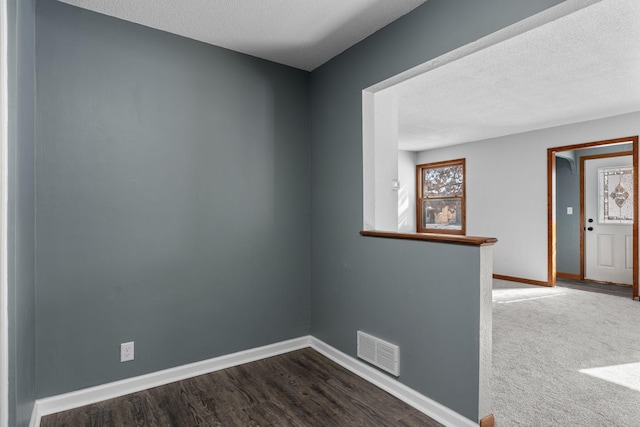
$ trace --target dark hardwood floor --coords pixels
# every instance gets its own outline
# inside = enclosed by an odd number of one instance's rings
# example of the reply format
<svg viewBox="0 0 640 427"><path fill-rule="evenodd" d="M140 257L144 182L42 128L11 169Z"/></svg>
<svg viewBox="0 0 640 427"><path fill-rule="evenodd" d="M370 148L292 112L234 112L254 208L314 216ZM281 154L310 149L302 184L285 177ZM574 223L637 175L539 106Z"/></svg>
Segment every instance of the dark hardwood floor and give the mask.
<svg viewBox="0 0 640 427"><path fill-rule="evenodd" d="M329 426L441 426L441 424L345 369L310 348L285 354L196 377L102 402L44 417L41 423L41 427L119 426Z"/></svg>
<svg viewBox="0 0 640 427"><path fill-rule="evenodd" d="M558 278L556 284L558 286L591 292L600 293L625 297L632 298L633 292L633 288L630 286L618 285L606 283L595 282L578 280L562 278Z"/></svg>

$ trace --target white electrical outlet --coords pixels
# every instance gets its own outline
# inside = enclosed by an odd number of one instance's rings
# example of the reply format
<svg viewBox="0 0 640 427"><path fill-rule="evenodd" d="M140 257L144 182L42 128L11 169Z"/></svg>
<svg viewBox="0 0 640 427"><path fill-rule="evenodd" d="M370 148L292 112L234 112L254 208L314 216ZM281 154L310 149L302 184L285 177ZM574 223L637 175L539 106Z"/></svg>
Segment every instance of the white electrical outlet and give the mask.
<svg viewBox="0 0 640 427"><path fill-rule="evenodd" d="M133 342L122 343L121 345L121 349L120 354L121 362L124 362L134 360L134 342L132 341Z"/></svg>

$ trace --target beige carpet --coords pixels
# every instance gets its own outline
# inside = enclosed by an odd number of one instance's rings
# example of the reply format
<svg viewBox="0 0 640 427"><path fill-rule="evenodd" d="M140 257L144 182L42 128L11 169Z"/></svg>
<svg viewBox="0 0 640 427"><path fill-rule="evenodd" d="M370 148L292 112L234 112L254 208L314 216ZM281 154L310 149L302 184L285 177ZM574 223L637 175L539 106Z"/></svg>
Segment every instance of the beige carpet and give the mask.
<svg viewBox="0 0 640 427"><path fill-rule="evenodd" d="M626 298L565 288L547 288L494 280L493 303L493 376L492 381L495 419L497 427L524 426L619 426L623 427L640 426L640 302Z"/></svg>

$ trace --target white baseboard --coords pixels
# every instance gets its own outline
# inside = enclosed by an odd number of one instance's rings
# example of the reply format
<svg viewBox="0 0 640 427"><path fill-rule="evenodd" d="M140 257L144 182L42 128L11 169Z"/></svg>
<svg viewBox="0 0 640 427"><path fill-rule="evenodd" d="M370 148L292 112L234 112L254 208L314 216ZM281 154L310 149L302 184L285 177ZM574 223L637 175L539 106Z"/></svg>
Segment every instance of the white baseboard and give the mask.
<svg viewBox="0 0 640 427"><path fill-rule="evenodd" d="M298 338L190 364L80 390L64 394L36 400L31 418L30 427L40 427L41 417L159 386L243 364L300 349L310 347L359 376L384 390L446 426L459 427L477 427L477 424L452 410L432 400L383 373L311 336L306 336Z"/></svg>
<svg viewBox="0 0 640 427"><path fill-rule="evenodd" d="M311 336L311 347L315 350L352 372L401 400L425 414L446 426L455 427L478 427L478 423L474 422L443 405L425 396L403 384L397 380L366 364L344 353Z"/></svg>
<svg viewBox="0 0 640 427"><path fill-rule="evenodd" d="M31 420L30 427L40 427L41 417L75 408L159 386L243 364L296 350L310 346L310 336L298 338L210 359L118 381L46 398L36 400Z"/></svg>

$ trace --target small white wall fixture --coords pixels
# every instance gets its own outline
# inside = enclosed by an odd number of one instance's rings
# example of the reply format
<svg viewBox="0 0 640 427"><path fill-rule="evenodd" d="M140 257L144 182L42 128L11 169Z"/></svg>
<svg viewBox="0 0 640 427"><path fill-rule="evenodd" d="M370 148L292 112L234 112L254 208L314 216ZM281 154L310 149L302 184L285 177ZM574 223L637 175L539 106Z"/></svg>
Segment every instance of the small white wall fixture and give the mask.
<svg viewBox="0 0 640 427"><path fill-rule="evenodd" d="M416 232L416 174L417 156L415 152L402 151L398 151L398 172L400 185L397 193L398 215L398 232Z"/></svg>

